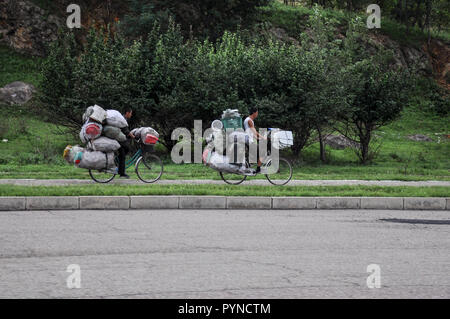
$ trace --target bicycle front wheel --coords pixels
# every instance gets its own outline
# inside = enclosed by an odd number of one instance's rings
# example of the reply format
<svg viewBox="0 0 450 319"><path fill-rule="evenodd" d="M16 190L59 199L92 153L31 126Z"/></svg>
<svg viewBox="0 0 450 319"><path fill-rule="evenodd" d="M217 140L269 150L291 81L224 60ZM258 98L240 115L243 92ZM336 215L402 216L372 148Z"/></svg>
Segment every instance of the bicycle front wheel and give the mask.
<svg viewBox="0 0 450 319"><path fill-rule="evenodd" d="M158 156L151 154L145 154L139 158L136 164L136 172L140 180L145 183L154 183L160 179L163 173L163 164L161 160Z"/></svg>
<svg viewBox="0 0 450 319"><path fill-rule="evenodd" d="M265 166L265 168L267 171L266 175L265 175L267 179L271 184L279 186L286 185L292 178L293 173L293 169L291 163L287 159L279 157L279 164L277 169L274 164L272 166L273 161L271 158Z"/></svg>

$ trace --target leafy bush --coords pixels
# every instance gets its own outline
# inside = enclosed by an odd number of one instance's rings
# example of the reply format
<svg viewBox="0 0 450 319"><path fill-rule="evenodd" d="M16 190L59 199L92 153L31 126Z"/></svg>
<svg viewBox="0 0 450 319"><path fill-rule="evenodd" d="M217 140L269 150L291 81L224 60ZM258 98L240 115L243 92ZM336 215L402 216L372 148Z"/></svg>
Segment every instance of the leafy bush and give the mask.
<svg viewBox="0 0 450 319"><path fill-rule="evenodd" d="M363 145L359 154L363 163L370 158L369 149L373 131L391 121L400 113L404 100L405 84L403 72L393 69L380 56L368 57L358 35L349 34L344 44L339 40L335 40L327 19L316 9L310 20L310 32L301 36L301 45L280 43L263 37L244 37L239 33L226 32L215 42L192 39L185 41L180 27L170 20L166 29L162 30L160 24L156 23L146 38L128 45L119 33L113 36L108 30L91 31L83 48L77 47L72 34L63 35L52 47L50 55L44 66L41 101L44 108L55 122L78 129L81 124L81 115L89 105L98 104L108 109L121 109L130 106L135 110L134 125L152 126L161 133L161 141L169 150L174 145L170 134L178 127L192 128L194 120L202 120L207 125L219 116L225 108L237 108L245 115L249 107L256 106L261 110L257 123L258 127L278 127L291 130L295 133L293 151L297 155L307 145L313 141L317 131L321 142L325 132L337 126L337 120L343 122L349 136ZM325 146L321 143L321 158L325 160Z"/></svg>

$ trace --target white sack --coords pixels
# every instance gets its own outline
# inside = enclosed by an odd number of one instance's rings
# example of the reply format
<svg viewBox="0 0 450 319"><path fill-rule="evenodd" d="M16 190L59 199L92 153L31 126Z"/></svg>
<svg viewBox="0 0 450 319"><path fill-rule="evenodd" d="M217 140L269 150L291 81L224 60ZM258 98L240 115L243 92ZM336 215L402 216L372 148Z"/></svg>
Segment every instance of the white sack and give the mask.
<svg viewBox="0 0 450 319"><path fill-rule="evenodd" d="M95 152L84 151L82 157L81 161L78 167L81 168L86 169L99 170L108 169L116 167L114 160L114 153L105 153L94 151Z"/></svg>
<svg viewBox="0 0 450 319"><path fill-rule="evenodd" d="M122 114L119 111L115 110L107 110L106 113L106 121L107 125L114 126L112 127L124 128L128 126L128 124L126 120Z"/></svg>
<svg viewBox="0 0 450 319"><path fill-rule="evenodd" d="M116 151L121 147L119 143L115 140L111 139L107 137L100 137L88 143L88 148L89 150L98 151L106 153L108 153Z"/></svg>

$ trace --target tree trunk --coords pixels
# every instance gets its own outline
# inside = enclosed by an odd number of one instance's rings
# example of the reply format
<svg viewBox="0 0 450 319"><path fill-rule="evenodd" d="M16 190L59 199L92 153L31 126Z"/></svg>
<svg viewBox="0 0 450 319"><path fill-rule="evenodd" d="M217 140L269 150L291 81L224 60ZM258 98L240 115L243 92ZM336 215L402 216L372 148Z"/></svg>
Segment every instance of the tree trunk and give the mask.
<svg viewBox="0 0 450 319"><path fill-rule="evenodd" d="M432 0L426 0L426 18L425 22L428 32L428 44L430 44L431 40L430 20L431 18Z"/></svg>
<svg viewBox="0 0 450 319"><path fill-rule="evenodd" d="M327 159L326 158L325 147L322 132L319 126L317 129L319 137L320 151L320 160L324 163L326 163Z"/></svg>
<svg viewBox="0 0 450 319"><path fill-rule="evenodd" d="M368 127L368 125L364 125L367 127L365 129L361 129L359 139L360 137L360 148L361 146L360 153L361 157L360 158L362 164L366 164L369 160L369 153L369 149L371 138L371 128Z"/></svg>

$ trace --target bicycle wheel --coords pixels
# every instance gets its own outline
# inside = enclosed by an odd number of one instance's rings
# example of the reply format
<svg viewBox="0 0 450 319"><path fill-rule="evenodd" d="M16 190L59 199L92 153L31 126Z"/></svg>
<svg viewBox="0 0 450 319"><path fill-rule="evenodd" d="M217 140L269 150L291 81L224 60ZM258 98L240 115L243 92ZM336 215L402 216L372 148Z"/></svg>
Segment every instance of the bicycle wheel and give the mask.
<svg viewBox="0 0 450 319"><path fill-rule="evenodd" d="M223 181L228 184L233 185L238 185L245 181L247 177L248 176L235 174L230 173L220 172L219 173Z"/></svg>
<svg viewBox="0 0 450 319"><path fill-rule="evenodd" d="M287 159L279 157L279 168L275 171L274 167L272 167L272 159L271 158L264 167L267 171L266 177L269 182L274 185L280 186L285 185L291 180L293 173L292 165Z"/></svg>
<svg viewBox="0 0 450 319"><path fill-rule="evenodd" d="M247 175L241 175L232 173L220 172L219 173L219 174L224 182L230 185L238 185L245 181L247 177ZM246 162L246 166L247 168L250 167L250 166L247 160Z"/></svg>
<svg viewBox="0 0 450 319"><path fill-rule="evenodd" d="M136 172L140 180L145 183L153 183L159 180L163 173L163 164L161 160L158 156L151 154L145 154L139 158L136 164Z"/></svg>
<svg viewBox="0 0 450 319"><path fill-rule="evenodd" d="M116 174L111 172L112 171L105 171L89 170L89 174L90 176L95 182L105 184L110 182L115 178Z"/></svg>

